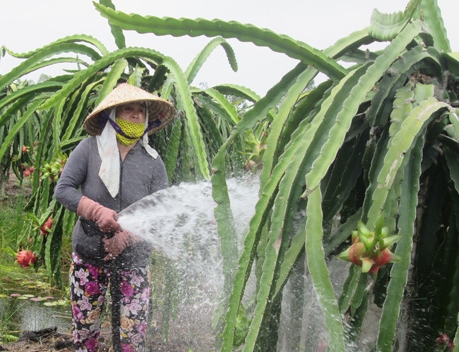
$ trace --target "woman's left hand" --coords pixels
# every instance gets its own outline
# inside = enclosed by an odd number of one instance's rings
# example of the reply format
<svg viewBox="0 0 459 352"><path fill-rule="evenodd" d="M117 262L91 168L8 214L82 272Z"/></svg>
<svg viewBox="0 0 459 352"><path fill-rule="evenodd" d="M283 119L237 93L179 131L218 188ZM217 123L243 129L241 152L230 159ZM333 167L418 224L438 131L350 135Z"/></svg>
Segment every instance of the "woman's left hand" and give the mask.
<svg viewBox="0 0 459 352"><path fill-rule="evenodd" d="M107 255L104 259L106 261L113 259L122 253L126 248L135 244L143 240L130 232L122 230L118 230L112 237L108 238L103 238L104 249Z"/></svg>

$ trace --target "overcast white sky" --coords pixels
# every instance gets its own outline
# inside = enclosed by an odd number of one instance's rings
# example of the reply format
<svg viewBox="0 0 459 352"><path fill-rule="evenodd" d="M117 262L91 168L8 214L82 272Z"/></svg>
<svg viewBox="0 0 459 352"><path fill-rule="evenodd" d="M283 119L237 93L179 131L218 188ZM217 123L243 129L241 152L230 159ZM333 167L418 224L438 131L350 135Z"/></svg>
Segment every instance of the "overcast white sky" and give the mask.
<svg viewBox="0 0 459 352"><path fill-rule="evenodd" d="M376 8L383 12L403 11L409 0L263 0L235 0L227 1L205 0L170 0L166 1L144 0L112 0L118 11L143 15L195 18L233 20L243 23L250 23L258 27L266 28L304 42L318 49L323 49L356 30L363 29L369 25L372 11ZM90 0L0 0L0 45L4 45L15 52L26 52L40 47L65 36L84 33L96 37L110 50L116 49L107 21L98 14ZM198 86L202 81L211 86L224 83L235 83L251 88L262 95L298 62L283 55L246 43L242 43L231 39L229 41L235 51L239 66L238 72L234 73L230 68L222 49L218 48L208 60L195 80L193 84ZM204 37L193 38L187 37L157 37L151 34L140 34L130 31L125 33L128 46L140 46L154 49L175 59L184 71L195 55L212 39ZM453 52L459 52L459 37L457 19L459 12L459 0L438 0ZM0 74L4 74L19 63L6 56L0 62Z"/></svg>

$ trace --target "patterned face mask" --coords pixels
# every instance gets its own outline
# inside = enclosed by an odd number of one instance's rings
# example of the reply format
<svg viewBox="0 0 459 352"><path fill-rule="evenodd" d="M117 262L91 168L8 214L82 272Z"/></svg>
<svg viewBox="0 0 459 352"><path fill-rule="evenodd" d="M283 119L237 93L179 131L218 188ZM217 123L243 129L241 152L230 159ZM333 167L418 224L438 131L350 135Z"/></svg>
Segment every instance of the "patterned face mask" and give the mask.
<svg viewBox="0 0 459 352"><path fill-rule="evenodd" d="M116 135L117 140L122 144L127 146L137 142L143 135L145 130L145 123L135 123L125 120L121 118L115 118L115 122L121 129L125 135L123 135L117 132Z"/></svg>

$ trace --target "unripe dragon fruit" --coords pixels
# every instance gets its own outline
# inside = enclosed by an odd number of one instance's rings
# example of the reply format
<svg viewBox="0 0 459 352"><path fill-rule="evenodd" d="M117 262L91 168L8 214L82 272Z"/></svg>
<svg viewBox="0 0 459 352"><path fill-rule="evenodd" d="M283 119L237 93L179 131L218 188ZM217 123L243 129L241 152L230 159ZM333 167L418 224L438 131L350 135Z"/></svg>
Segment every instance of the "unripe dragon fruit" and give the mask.
<svg viewBox="0 0 459 352"><path fill-rule="evenodd" d="M362 267L362 272L365 273L375 274L378 272L379 268L386 264L396 262L400 258L390 251L390 246L402 237L399 235L393 235L389 236L389 229L382 226L384 218L380 217L377 222L376 227L374 232L371 232L362 221L358 221L357 225L358 229L352 232L352 245L347 249L338 255L338 258L352 262L354 264Z"/></svg>
<svg viewBox="0 0 459 352"><path fill-rule="evenodd" d="M53 217L50 216L42 226L40 229L40 234L43 236L45 236L50 232L54 221Z"/></svg>

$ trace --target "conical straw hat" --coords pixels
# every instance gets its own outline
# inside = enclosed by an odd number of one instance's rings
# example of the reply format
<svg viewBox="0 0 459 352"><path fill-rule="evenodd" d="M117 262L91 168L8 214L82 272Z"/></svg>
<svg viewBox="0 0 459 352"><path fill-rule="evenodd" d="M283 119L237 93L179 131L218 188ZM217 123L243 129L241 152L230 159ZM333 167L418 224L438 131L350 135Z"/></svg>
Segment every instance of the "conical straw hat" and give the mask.
<svg viewBox="0 0 459 352"><path fill-rule="evenodd" d="M154 95L142 89L126 83L123 83L119 85L102 100L99 104L86 118L83 125L84 129L91 135L100 135L106 123L106 118L100 116L100 113L106 109L131 102L146 101L148 108L148 112L149 122L159 120L160 124L149 130L148 134L152 134L165 127L172 122L175 114L175 109L171 102Z"/></svg>

